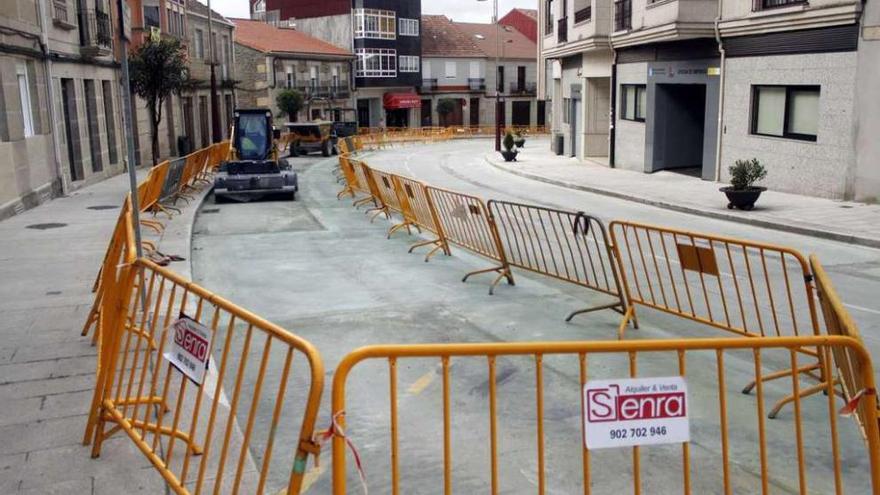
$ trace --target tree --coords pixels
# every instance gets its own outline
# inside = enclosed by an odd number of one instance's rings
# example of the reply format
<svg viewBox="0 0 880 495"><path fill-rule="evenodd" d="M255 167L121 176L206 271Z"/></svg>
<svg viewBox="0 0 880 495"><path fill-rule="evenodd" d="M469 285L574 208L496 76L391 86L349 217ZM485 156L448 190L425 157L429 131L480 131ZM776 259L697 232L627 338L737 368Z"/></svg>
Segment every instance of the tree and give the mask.
<svg viewBox="0 0 880 495"><path fill-rule="evenodd" d="M189 75L185 50L178 39L169 37L156 41L151 39L131 52L129 57L131 89L133 93L145 100L150 120L150 126L152 150L152 161L155 166L159 159L159 151L158 128L162 118L162 110L164 101L173 94L178 94L188 79Z"/></svg>
<svg viewBox="0 0 880 495"><path fill-rule="evenodd" d="M294 89L285 89L279 93L276 99L276 103L282 114L287 114L289 122L296 122L298 112L303 108L304 102L303 95L298 91Z"/></svg>
<svg viewBox="0 0 880 495"><path fill-rule="evenodd" d="M444 117L454 112L456 103L454 99L447 98L443 98L438 101L437 106L437 110L438 114Z"/></svg>

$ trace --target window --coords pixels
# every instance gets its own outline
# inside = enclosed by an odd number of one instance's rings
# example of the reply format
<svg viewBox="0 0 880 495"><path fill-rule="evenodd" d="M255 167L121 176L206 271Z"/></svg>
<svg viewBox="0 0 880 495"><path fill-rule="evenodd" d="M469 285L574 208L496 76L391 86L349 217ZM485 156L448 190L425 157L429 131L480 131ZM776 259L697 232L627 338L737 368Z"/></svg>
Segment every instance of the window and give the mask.
<svg viewBox="0 0 880 495"><path fill-rule="evenodd" d="M397 57L396 50L390 49L359 48L356 53L357 57L356 77L396 77L397 73Z"/></svg>
<svg viewBox="0 0 880 495"><path fill-rule="evenodd" d="M400 28L400 36L419 36L419 20L415 19L410 19L402 18L399 20Z"/></svg>
<svg viewBox="0 0 880 495"><path fill-rule="evenodd" d="M195 29L194 34L194 55L196 59L200 60L204 60L204 37L202 29Z"/></svg>
<svg viewBox="0 0 880 495"><path fill-rule="evenodd" d="M812 141L816 141L818 127L820 86L753 86L752 95L752 121L751 130L752 134Z"/></svg>
<svg viewBox="0 0 880 495"><path fill-rule="evenodd" d="M160 28L160 12L158 6L143 6L144 23L145 27L153 27Z"/></svg>
<svg viewBox="0 0 880 495"><path fill-rule="evenodd" d="M25 138L31 137L35 135L34 128L34 124L31 101L31 93L27 73L23 66L17 69L17 76L21 105L21 110L23 122L24 134Z"/></svg>
<svg viewBox="0 0 880 495"><path fill-rule="evenodd" d="M456 62L452 61L445 61L445 77L449 79L455 78L457 74Z"/></svg>
<svg viewBox="0 0 880 495"><path fill-rule="evenodd" d="M570 118L571 98L563 98L562 119L562 123L566 124L570 123Z"/></svg>
<svg viewBox="0 0 880 495"><path fill-rule="evenodd" d="M257 0L254 4L253 9L255 13L258 13L265 12L265 1L263 0Z"/></svg>
<svg viewBox="0 0 880 495"><path fill-rule="evenodd" d="M286 88L290 89L294 87L295 85L295 78L292 66L287 68L286 77Z"/></svg>
<svg viewBox="0 0 880 495"><path fill-rule="evenodd" d="M373 9L354 9L355 38L396 39L396 13L392 11Z"/></svg>
<svg viewBox="0 0 880 495"><path fill-rule="evenodd" d="M621 99L620 118L624 120L628 120L641 122L645 122L646 100L646 85L634 85L626 84L621 86Z"/></svg>
<svg viewBox="0 0 880 495"><path fill-rule="evenodd" d="M419 57L415 56L401 55L399 58L399 72L420 72L419 61Z"/></svg>

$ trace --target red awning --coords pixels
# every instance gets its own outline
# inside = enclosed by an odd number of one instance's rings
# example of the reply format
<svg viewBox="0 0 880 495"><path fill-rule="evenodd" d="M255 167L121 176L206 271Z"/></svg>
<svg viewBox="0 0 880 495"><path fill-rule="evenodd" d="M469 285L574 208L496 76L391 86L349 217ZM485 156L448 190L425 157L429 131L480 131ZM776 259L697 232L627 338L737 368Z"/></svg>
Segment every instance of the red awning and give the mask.
<svg viewBox="0 0 880 495"><path fill-rule="evenodd" d="M415 93L385 93L383 99L383 105L385 109L395 109L420 108L421 104L419 95Z"/></svg>

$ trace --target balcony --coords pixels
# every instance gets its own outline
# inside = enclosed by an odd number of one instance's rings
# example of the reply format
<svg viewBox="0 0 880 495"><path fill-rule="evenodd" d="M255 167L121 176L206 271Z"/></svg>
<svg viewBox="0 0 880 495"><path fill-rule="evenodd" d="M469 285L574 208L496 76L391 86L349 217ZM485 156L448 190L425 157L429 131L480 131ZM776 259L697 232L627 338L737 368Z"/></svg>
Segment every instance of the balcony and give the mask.
<svg viewBox="0 0 880 495"><path fill-rule="evenodd" d="M554 24L553 14L548 12L546 17L545 30L545 35L549 35L553 33L554 31Z"/></svg>
<svg viewBox="0 0 880 495"><path fill-rule="evenodd" d="M58 27L63 29L70 30L75 29L76 25L72 23L70 14L66 0L54 0L52 4L53 20L53 24Z"/></svg>
<svg viewBox="0 0 880 495"><path fill-rule="evenodd" d="M535 95L537 87L535 82L511 82L509 88L509 95Z"/></svg>
<svg viewBox="0 0 880 495"><path fill-rule="evenodd" d="M438 79L434 78L423 78L420 88L422 92L430 92L438 90Z"/></svg>
<svg viewBox="0 0 880 495"><path fill-rule="evenodd" d="M307 100L312 99L342 99L350 97L350 89L348 85L334 85L300 84L295 86L295 89L301 93Z"/></svg>
<svg viewBox="0 0 880 495"><path fill-rule="evenodd" d="M591 6L588 6L575 12L574 19L575 24L586 22L591 20L592 10Z"/></svg>
<svg viewBox="0 0 880 495"><path fill-rule="evenodd" d="M627 31L631 29L632 9L632 5L631 0L618 0L614 2L614 32L623 31Z"/></svg>
<svg viewBox="0 0 880 495"><path fill-rule="evenodd" d="M784 7L798 5L806 4L807 0L753 0L753 10L758 11Z"/></svg>
<svg viewBox="0 0 880 495"><path fill-rule="evenodd" d="M557 25L557 43L563 43L567 42L568 38L567 36L568 32L567 25L567 17L563 17L558 20Z"/></svg>
<svg viewBox="0 0 880 495"><path fill-rule="evenodd" d="M112 41L112 31L109 14L96 9L79 11L79 21L81 52L84 57L97 57L109 55L111 53Z"/></svg>
<svg viewBox="0 0 880 495"><path fill-rule="evenodd" d="M484 78L468 78L468 86L470 91L485 91L486 87Z"/></svg>

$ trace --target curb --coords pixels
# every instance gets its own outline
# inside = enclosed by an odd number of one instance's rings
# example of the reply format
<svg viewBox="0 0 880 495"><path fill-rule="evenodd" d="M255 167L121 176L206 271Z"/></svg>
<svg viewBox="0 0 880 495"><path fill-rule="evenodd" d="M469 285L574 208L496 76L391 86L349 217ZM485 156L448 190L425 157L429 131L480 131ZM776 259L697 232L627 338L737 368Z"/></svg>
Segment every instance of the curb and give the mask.
<svg viewBox="0 0 880 495"><path fill-rule="evenodd" d="M762 227L798 234L874 248L880 248L880 239L819 229L811 227L742 216L736 216L663 201L633 195L587 185L576 184L560 180L544 177L533 173L525 172L492 160L484 154L484 161L499 170L528 179L562 187L616 198L683 213Z"/></svg>

